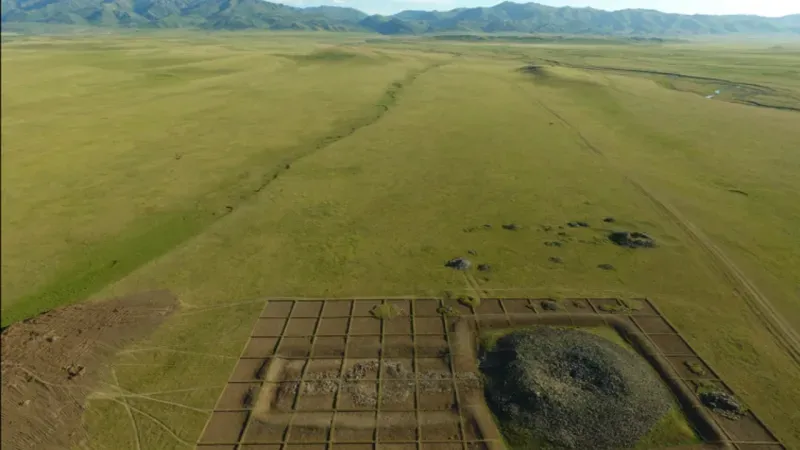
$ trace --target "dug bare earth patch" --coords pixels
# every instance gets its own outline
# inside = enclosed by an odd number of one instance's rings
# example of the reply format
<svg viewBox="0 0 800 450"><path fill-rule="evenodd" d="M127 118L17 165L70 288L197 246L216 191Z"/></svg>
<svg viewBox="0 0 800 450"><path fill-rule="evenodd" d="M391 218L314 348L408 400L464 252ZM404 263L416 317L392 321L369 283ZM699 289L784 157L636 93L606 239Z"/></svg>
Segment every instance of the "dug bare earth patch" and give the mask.
<svg viewBox="0 0 800 450"><path fill-rule="evenodd" d="M527 444L544 443L555 448L578 449L609 449L634 447L673 406L671 394L644 360L622 347L601 337L580 330L549 327L537 327L512 332L500 338L481 363L481 370L486 376L487 401L506 434Z"/></svg>
<svg viewBox="0 0 800 450"><path fill-rule="evenodd" d="M99 302L78 304L49 311L35 318L9 326L0 337L2 352L2 439L0 447L12 449L57 449L72 448L86 437L80 423L86 397L107 373L107 363L116 351L153 332L177 307L177 298L165 291L143 293Z"/></svg>
<svg viewBox="0 0 800 450"><path fill-rule="evenodd" d="M309 307L297 303L264 311L246 347L270 348L270 352L244 352L200 439L198 449L246 448L321 450L325 448L405 450L505 449L503 440L516 450L539 448L560 449L676 448L702 442L715 448L747 448L744 444L778 444L776 439L699 358L648 299L586 298L472 298L445 291L442 299L395 299L321 300ZM87 372L79 366L66 366L64 377L81 380ZM279 337L268 331L273 327L282 328ZM348 306L336 312L329 307L338 305ZM297 323L294 331L284 324ZM320 317L317 327L308 325Z"/></svg>

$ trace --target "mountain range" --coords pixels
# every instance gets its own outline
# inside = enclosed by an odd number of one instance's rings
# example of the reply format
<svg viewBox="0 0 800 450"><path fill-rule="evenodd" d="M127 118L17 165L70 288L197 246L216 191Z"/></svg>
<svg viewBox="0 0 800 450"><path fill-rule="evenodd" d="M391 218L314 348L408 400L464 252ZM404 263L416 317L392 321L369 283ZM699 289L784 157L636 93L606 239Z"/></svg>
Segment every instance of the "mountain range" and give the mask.
<svg viewBox="0 0 800 450"><path fill-rule="evenodd" d="M623 35L696 35L800 33L800 14L776 18L740 15L723 16L670 14L651 10L624 10L611 12L590 8L554 7L533 3L524 4L505 2L492 7L462 8L445 11L404 11L391 16L368 15L356 9L330 6L300 8L258 0L2 0L2 24L21 23L35 23L144 28L196 28L233 30L240 29L366 31L388 35L444 33L549 33Z"/></svg>

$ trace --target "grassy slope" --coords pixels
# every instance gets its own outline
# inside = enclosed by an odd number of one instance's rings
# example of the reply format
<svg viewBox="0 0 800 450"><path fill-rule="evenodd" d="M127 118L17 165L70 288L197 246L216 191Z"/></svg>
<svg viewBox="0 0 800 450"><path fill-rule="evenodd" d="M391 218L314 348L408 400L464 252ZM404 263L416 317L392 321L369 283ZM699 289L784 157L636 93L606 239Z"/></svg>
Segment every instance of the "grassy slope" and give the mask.
<svg viewBox="0 0 800 450"><path fill-rule="evenodd" d="M459 274L441 267L442 261L473 248L496 269L486 287L500 293L543 295L647 295L655 299L701 353L790 446L800 444L800 374L720 277L708 269L704 254L687 244L684 235L623 179L623 172L635 173L722 244L797 325L796 284L800 242L789 233L800 221L791 193L799 191L798 156L789 147L800 139L793 114L717 102L661 88L647 80L602 73L563 72L584 81L537 82L513 71L520 62L469 56L470 48L441 46L439 50L468 54L457 58L440 52L426 56L450 61L408 83L407 75L429 65L420 52L397 46L357 50L368 56L345 62L324 58L303 62L275 55L313 50L309 39L268 41L251 36L204 38L192 46L179 38L157 40L73 41L60 47L25 51L22 42L3 48L3 313L20 315L67 298L28 295L60 292L74 271L136 256L129 264L84 286L87 294L118 278L96 297L163 286L179 293L185 309L137 352L122 355L116 370L122 387L132 392L161 392L195 386L199 389L132 399L150 447L187 449L199 433L262 304L238 302L263 295L428 295L467 286ZM619 218L618 228L644 228L662 242L659 250L630 252L607 245L571 243L558 250L542 245L553 238L536 226L585 219L597 226L606 214ZM96 447L103 448L130 437L130 422L115 401L92 401L86 417ZM323 149L309 153L321 138L338 135L371 117L395 80L405 83L394 106L376 122ZM193 81L170 84L140 78L141 72L165 73L164 58ZM527 227L517 232L462 233L465 226L514 221ZM177 236L150 250L140 248L158 228L160 214ZM308 153L257 194L250 188L288 159ZM575 127L607 155L602 159L585 149ZM719 186L728 183L749 192L751 197L740 198ZM604 234L598 229L568 231L586 240ZM188 216L193 227L170 226L169 218ZM561 124L541 103L568 120L575 128ZM595 268L601 262L615 265L614 273ZM563 257L564 265L550 265L548 256ZM133 54L138 64L155 68L130 67ZM157 418L170 432L147 417Z"/></svg>
<svg viewBox="0 0 800 450"><path fill-rule="evenodd" d="M318 141L337 129L348 129L380 112L374 105L398 74L424 65L420 61L388 60L380 54L363 54L341 64L323 68L294 63L290 58L270 55L256 50L233 51L218 43L186 47L174 42L145 40L129 42L63 43L42 56L39 48L24 46L4 53L3 77L8 86L3 101L3 324L85 296L178 245L246 200L276 171L295 158L314 150ZM352 65L381 61L360 77L352 77Z"/></svg>

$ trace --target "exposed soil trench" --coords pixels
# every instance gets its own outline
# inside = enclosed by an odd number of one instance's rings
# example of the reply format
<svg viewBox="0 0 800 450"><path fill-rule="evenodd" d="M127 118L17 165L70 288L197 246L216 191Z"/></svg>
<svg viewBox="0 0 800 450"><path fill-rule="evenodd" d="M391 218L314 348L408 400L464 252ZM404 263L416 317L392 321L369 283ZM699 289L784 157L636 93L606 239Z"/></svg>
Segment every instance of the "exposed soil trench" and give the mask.
<svg viewBox="0 0 800 450"><path fill-rule="evenodd" d="M597 352L588 348L584 356L573 359L575 346L566 342L569 357L553 363L554 371L536 372L536 379L545 381L568 374L580 385L591 384L624 402L629 400L626 387L639 386L665 394L657 378L661 379L678 404L667 405L668 401L651 412L650 423L641 423L638 431L630 429L634 420L623 418L607 430L606 448L625 432L628 445L636 441L668 407L680 407L704 448L733 448L732 441L779 446L772 432L744 406L733 421L719 414L737 401L733 392L691 348L649 300L624 301L612 298L564 299L560 301L517 298L484 298L470 306L453 299L371 299L276 299L267 302L240 359L197 444L204 450L259 445L272 448L288 442L290 446L318 448L333 444L349 450L369 448L469 448L475 450L504 449L502 432L509 431L494 421L485 393L494 378L486 351L504 360L500 342L512 328L538 326L611 328L658 373L650 373L644 360L636 370L630 362L613 365L591 363ZM616 375L604 376L594 369L605 366L613 373L613 367L649 372L650 385L638 373L621 383ZM371 312L388 304L406 313L379 320ZM617 350L608 354L609 360L637 358L616 348L616 344L600 340L596 344ZM558 381L551 397L554 411L563 411L560 393L568 383ZM664 438L664 446L692 440L685 432ZM585 419L571 436L585 436L574 448L586 448ZM546 397L526 395L512 388L512 401ZM609 402L588 400L589 409L605 408ZM713 396L713 409L699 399L700 392ZM557 419L543 429L561 430L565 422ZM549 352L536 337L531 348ZM511 372L501 370L497 386L506 386L501 379ZM588 440L596 444L597 430L591 429ZM510 405L504 411L516 414L521 410ZM592 419L610 415L589 413ZM454 313L442 315L446 306ZM638 397L651 401L651 394Z"/></svg>
<svg viewBox="0 0 800 450"><path fill-rule="evenodd" d="M116 351L155 330L177 307L177 299L167 291L155 291L99 302L78 304L47 312L39 316L10 326L4 330L0 339L2 350L2 448L17 449L65 449L81 442L85 437L85 431L81 427L81 420L87 395L93 391L96 384L109 374L107 363Z"/></svg>

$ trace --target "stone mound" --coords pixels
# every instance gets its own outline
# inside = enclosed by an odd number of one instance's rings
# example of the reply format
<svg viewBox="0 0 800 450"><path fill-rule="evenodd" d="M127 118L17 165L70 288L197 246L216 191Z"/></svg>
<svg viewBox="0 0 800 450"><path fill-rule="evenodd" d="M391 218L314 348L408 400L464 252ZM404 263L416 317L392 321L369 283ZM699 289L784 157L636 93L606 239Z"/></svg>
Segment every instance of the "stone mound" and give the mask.
<svg viewBox="0 0 800 450"><path fill-rule="evenodd" d="M652 248L656 247L655 240L646 233L638 232L616 231L609 234L608 238L615 244L623 247L634 248Z"/></svg>
<svg viewBox="0 0 800 450"><path fill-rule="evenodd" d="M486 396L489 405L506 431L510 431L518 439L523 436L529 443L545 444L546 448L571 449L612 449L633 447L673 406L672 396L648 364L635 353L601 337L581 330L547 327L537 327L513 332L499 339L495 347L482 356L481 369L486 377Z"/></svg>

